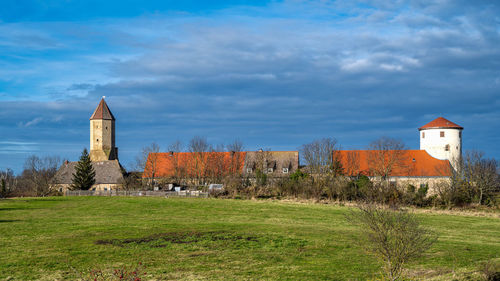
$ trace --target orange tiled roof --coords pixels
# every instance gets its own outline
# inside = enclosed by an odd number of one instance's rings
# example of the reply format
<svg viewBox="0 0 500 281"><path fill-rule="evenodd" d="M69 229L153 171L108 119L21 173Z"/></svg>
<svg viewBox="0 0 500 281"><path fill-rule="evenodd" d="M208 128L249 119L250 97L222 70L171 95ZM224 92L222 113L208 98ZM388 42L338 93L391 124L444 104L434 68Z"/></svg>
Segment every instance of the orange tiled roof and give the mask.
<svg viewBox="0 0 500 281"><path fill-rule="evenodd" d="M399 165L395 165L390 176L403 177L446 177L451 175L451 168L449 160L440 160L431 156L424 150L404 150L401 156ZM375 175L376 166L374 165L381 165L376 163L375 157L376 153L380 153L383 151L369 150L343 150L338 152L338 158L344 168L344 172L350 176L363 175L371 176ZM387 155L393 153L400 153L393 150L394 151L386 151Z"/></svg>
<svg viewBox="0 0 500 281"><path fill-rule="evenodd" d="M158 177L191 177L195 176L202 177L214 175L227 175L231 173L242 173L246 154L246 152L169 152L165 153L149 153L147 163L143 174L143 178Z"/></svg>
<svg viewBox="0 0 500 281"><path fill-rule="evenodd" d="M98 106L92 115L90 119L91 120L99 119L110 120L115 120L114 116L113 115L109 109L105 101L104 102L104 98L102 98Z"/></svg>
<svg viewBox="0 0 500 281"><path fill-rule="evenodd" d="M449 128L462 129L464 128L442 117L439 117L434 120L419 128L419 130L435 128Z"/></svg>

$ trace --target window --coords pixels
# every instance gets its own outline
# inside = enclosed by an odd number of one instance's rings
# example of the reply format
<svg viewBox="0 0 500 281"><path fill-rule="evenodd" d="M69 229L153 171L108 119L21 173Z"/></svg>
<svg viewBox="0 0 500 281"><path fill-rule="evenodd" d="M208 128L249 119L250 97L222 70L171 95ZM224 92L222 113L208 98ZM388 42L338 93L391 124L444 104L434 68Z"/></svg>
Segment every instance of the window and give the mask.
<svg viewBox="0 0 500 281"><path fill-rule="evenodd" d="M99 139L96 139L97 142L99 142Z"/></svg>
<svg viewBox="0 0 500 281"><path fill-rule="evenodd" d="M272 168L268 168L267 171L269 173L273 173L274 169Z"/></svg>
<svg viewBox="0 0 500 281"><path fill-rule="evenodd" d="M425 138L425 132L422 132L422 138Z"/></svg>
<svg viewBox="0 0 500 281"><path fill-rule="evenodd" d="M459 138L463 137L462 136L462 132L459 132Z"/></svg>
<svg viewBox="0 0 500 281"><path fill-rule="evenodd" d="M289 169L287 168L282 168L283 173L288 173L289 171Z"/></svg>
<svg viewBox="0 0 500 281"><path fill-rule="evenodd" d="M440 137L445 137L445 132L444 131L440 131Z"/></svg>
<svg viewBox="0 0 500 281"><path fill-rule="evenodd" d="M246 172L247 170L247 173L252 173L252 168L247 168Z"/></svg>
<svg viewBox="0 0 500 281"><path fill-rule="evenodd" d="M449 151L450 149L450 145L448 144L446 145L445 146L445 151Z"/></svg>

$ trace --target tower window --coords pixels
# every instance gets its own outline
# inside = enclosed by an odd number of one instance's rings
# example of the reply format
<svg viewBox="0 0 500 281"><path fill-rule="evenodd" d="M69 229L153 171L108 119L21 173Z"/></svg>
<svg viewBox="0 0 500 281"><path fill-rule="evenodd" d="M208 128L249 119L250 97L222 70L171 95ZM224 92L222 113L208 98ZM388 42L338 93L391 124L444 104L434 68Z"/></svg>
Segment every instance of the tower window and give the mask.
<svg viewBox="0 0 500 281"><path fill-rule="evenodd" d="M463 137L462 136L462 132L459 132L459 138Z"/></svg>
<svg viewBox="0 0 500 281"><path fill-rule="evenodd" d="M97 142L99 142L99 139L96 139Z"/></svg>
<svg viewBox="0 0 500 281"><path fill-rule="evenodd" d="M445 132L444 131L440 131L440 137L445 137Z"/></svg>
<svg viewBox="0 0 500 281"><path fill-rule="evenodd" d="M422 138L425 138L425 132L422 132Z"/></svg>
<svg viewBox="0 0 500 281"><path fill-rule="evenodd" d="M450 149L450 145L448 144L446 145L445 146L445 151L449 151Z"/></svg>

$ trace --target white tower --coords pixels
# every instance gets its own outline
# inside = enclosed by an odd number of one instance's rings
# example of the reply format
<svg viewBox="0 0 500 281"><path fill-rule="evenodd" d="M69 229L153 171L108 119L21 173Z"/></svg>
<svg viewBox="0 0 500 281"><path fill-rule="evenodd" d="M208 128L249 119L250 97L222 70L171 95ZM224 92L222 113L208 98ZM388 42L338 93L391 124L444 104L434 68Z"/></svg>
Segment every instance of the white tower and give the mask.
<svg viewBox="0 0 500 281"><path fill-rule="evenodd" d="M420 150L424 150L429 153L433 157L442 160L449 160L453 167L457 169L458 160L462 157L462 133L463 127L460 126L442 117L440 117L419 128L420 134Z"/></svg>

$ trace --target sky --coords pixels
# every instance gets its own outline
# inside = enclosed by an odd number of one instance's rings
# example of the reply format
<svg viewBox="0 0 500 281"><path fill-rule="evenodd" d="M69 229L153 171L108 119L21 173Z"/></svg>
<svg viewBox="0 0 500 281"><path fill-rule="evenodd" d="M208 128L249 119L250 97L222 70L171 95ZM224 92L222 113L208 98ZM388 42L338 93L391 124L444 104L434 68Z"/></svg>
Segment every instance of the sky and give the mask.
<svg viewBox="0 0 500 281"><path fill-rule="evenodd" d="M435 0L357 1L298 0L270 1L226 0L222 1L56 0L3 0L0 12L0 170L11 168L19 174L28 155L56 156L76 162L84 147L89 148L89 119L103 95L116 119L116 138L121 165L131 170L135 158L145 146L155 142L164 150L177 139L185 144L195 136L206 137L211 144L227 144L239 138L247 149L297 150L301 145L323 137L335 137L343 149L366 149L370 142L383 136L400 139L411 149L419 149L418 128L438 117L442 116L464 127L463 150L482 150L486 157L500 159L500 8L498 1Z"/></svg>

